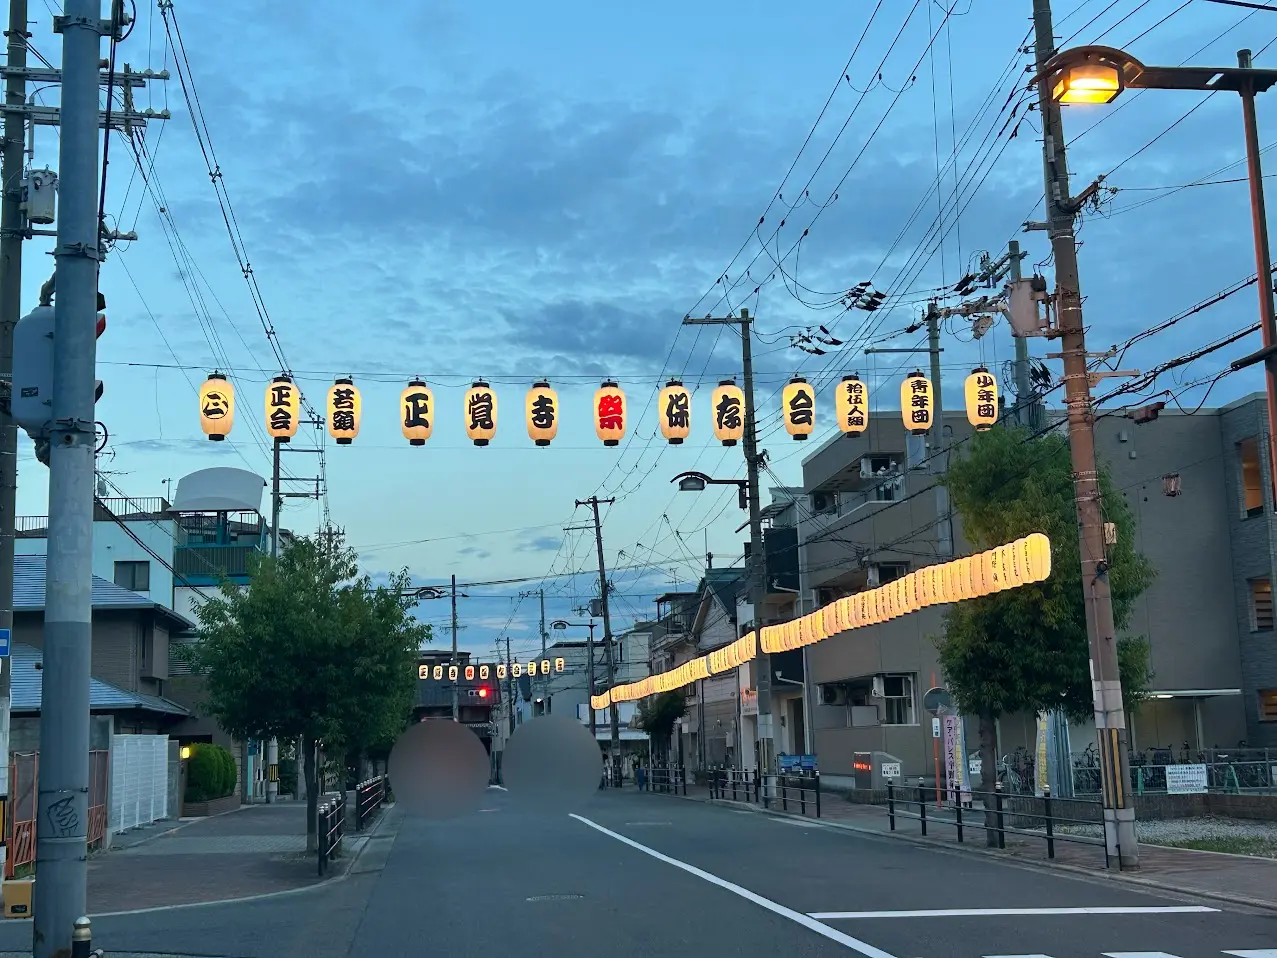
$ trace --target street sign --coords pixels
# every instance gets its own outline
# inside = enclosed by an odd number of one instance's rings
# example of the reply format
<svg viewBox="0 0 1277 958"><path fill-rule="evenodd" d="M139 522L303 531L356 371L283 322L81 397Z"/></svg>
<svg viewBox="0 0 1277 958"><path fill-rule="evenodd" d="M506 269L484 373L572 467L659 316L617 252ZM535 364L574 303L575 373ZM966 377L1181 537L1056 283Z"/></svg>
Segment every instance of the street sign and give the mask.
<svg viewBox="0 0 1277 958"><path fill-rule="evenodd" d="M880 765L880 771L883 778L888 779L897 779L901 777L901 763L895 762L885 762Z"/></svg>
<svg viewBox="0 0 1277 958"><path fill-rule="evenodd" d="M942 687L935 687L925 693L923 701L924 709L934 716L938 715L943 711L950 711L952 707L952 700L949 691Z"/></svg>
<svg viewBox="0 0 1277 958"><path fill-rule="evenodd" d="M941 720L937 717L933 717L932 724L933 738L938 739L942 737L942 731Z"/></svg>
<svg viewBox="0 0 1277 958"><path fill-rule="evenodd" d="M0 657L9 657L11 653L11 630L7 628L0 629Z"/></svg>

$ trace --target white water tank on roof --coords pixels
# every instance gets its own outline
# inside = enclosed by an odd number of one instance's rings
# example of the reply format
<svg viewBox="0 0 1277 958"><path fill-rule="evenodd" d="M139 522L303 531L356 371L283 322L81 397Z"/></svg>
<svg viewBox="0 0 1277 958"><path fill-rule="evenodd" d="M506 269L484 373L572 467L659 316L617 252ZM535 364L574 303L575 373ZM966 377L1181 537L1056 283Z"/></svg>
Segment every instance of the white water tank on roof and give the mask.
<svg viewBox="0 0 1277 958"><path fill-rule="evenodd" d="M266 481L261 477L247 470L225 467L214 467L195 472L179 479L171 511L182 513L197 512L231 512L248 511L260 514Z"/></svg>

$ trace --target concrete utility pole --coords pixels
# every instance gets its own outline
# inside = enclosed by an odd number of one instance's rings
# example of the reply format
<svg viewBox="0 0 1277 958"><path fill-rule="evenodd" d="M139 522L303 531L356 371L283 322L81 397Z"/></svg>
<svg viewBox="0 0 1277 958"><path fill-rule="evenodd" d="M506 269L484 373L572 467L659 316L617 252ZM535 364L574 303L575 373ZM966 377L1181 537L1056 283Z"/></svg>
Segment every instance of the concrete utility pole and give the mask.
<svg viewBox="0 0 1277 958"><path fill-rule="evenodd" d="M601 499L592 495L589 499L576 501L576 506L587 505L592 506L598 564L603 626L603 637L606 653L606 661L609 689L616 685L616 667L613 637L611 628L607 577L603 550L599 504L612 504L616 499ZM622 767L620 751L618 705L612 701L609 707L610 729L610 743L613 771L613 782L620 788ZM593 672L592 653L590 672Z"/></svg>
<svg viewBox="0 0 1277 958"><path fill-rule="evenodd" d="M515 704L515 687L513 678L510 645L510 640L507 635L505 642L506 646L507 701L509 726L509 731L512 736L516 727Z"/></svg>
<svg viewBox="0 0 1277 958"><path fill-rule="evenodd" d="M595 692L594 630L596 626L591 618L588 624L589 631L587 641L587 670L588 692L587 701L589 708L589 729L591 737L597 742L596 723L596 712L591 702Z"/></svg>
<svg viewBox="0 0 1277 958"><path fill-rule="evenodd" d="M451 635L452 643L451 648L450 669L458 669L458 656L457 635L458 631L456 574L451 576ZM459 722L459 672L452 682L452 721Z"/></svg>
<svg viewBox="0 0 1277 958"><path fill-rule="evenodd" d="M100 225L98 214L99 160L99 67L103 34L117 34L121 24L101 20L100 0L65 0L64 16L54 21L63 38L60 147L61 211L57 218L55 328L42 686L40 721L41 763L37 807L36 861L40 876L34 891L34 958L58 958L71 953L74 922L86 913L88 795L89 781L92 542L95 465L95 364Z"/></svg>
<svg viewBox="0 0 1277 958"><path fill-rule="evenodd" d="M1016 420L1019 425L1036 428L1034 406L1037 404L1029 400L1031 394L1028 337L1014 337L1014 363L1013 368L1016 393ZM1021 251L1019 241L1008 241L1009 280L1014 284L1022 280L1021 262L1024 255Z"/></svg>
<svg viewBox="0 0 1277 958"><path fill-rule="evenodd" d="M761 631L764 600L766 594L764 540L762 527L759 473L761 458L757 445L757 427L752 355L751 317L747 309L742 308L737 316L693 318L689 316L684 318L683 325L734 325L740 328L742 355L742 373L745 413L742 443L747 473L746 487L751 553L747 566L748 596L753 608L754 628ZM764 777L764 788L769 787L775 756L771 706L771 679L770 656L763 650L760 642L753 668L758 709L757 722L760 772Z"/></svg>
<svg viewBox="0 0 1277 958"><path fill-rule="evenodd" d="M1105 837L1109 854L1118 858L1121 869L1139 869L1134 807L1130 804L1130 776L1127 733L1119 671L1094 438L1094 422L1074 229L1076 207L1071 199L1060 105L1055 101L1043 69L1055 50L1050 0L1033 0L1036 66L1040 76L1038 105L1043 124L1043 153L1047 222L1056 268L1056 332L1062 343L1069 434L1080 539L1080 552L1101 775Z"/></svg>
<svg viewBox="0 0 1277 958"><path fill-rule="evenodd" d="M940 316L933 303L929 308L926 318L930 364L930 374L933 385L933 411L932 448L929 455L932 474L943 474L947 468L947 458L944 454L948 446L945 433L940 334ZM938 481L935 486L939 547L941 555L952 555L954 550L948 488Z"/></svg>
<svg viewBox="0 0 1277 958"><path fill-rule="evenodd" d="M21 303L23 222L20 181L24 163L24 142L25 116L11 109L4 115L4 138L0 176L3 183L0 205L0 381L11 384L13 372L13 329L23 313ZM12 630L14 563L16 526L17 424L6 415L0 414L0 629ZM0 659L0 786L0 821L9 822L9 753L11 682L11 657ZM12 71L27 68L27 0L10 0L6 66ZM27 84L24 76L10 71L5 80L5 106L24 107ZM7 858L6 830L0 828L0 876L4 871ZM4 900L0 885L0 905Z"/></svg>
<svg viewBox="0 0 1277 958"><path fill-rule="evenodd" d="M546 629L545 602L544 588L538 589L540 616L541 654L542 661L546 661L548 633ZM549 710L549 676L542 672L541 676L542 696L542 714L546 714Z"/></svg>

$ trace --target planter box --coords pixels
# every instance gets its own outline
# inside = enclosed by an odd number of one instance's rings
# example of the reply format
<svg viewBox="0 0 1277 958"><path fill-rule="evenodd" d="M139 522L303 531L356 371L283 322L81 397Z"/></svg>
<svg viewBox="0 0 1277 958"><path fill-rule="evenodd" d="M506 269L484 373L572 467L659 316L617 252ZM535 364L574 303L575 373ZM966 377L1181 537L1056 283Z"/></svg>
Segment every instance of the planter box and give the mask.
<svg viewBox="0 0 1277 958"><path fill-rule="evenodd" d="M234 793L228 796L204 802L184 802L181 813L182 817L205 817L231 811L241 805L239 793Z"/></svg>

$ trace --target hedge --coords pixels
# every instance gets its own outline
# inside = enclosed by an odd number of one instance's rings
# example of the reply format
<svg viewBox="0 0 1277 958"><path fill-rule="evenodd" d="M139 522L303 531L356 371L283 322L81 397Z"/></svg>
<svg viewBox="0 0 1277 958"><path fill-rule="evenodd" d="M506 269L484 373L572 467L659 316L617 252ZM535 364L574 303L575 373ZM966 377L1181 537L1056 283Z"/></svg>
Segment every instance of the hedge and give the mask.
<svg viewBox="0 0 1277 958"><path fill-rule="evenodd" d="M185 801L200 802L210 801L233 794L236 785L237 771L234 757L230 751L221 746L210 744L196 744L191 746L191 754L187 762L187 778Z"/></svg>

